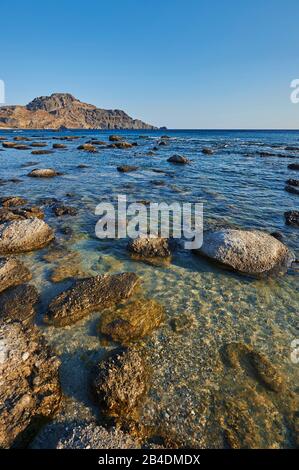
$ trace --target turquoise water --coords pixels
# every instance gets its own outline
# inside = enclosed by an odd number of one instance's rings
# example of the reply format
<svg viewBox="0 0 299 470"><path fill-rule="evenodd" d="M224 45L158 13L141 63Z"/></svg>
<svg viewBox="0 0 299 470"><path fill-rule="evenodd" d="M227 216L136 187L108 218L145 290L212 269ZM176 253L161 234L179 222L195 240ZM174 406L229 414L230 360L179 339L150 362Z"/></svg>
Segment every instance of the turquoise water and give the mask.
<svg viewBox="0 0 299 470"><path fill-rule="evenodd" d="M55 228L59 245L72 252L78 269L89 275L134 271L141 277L142 285L140 295L157 300L165 306L166 318L165 324L150 337L142 341L141 347L152 368L151 388L142 411L142 422L162 435L169 433L181 445L204 446L222 446L226 444L212 418L215 407L215 395L240 393L233 377L229 383L223 379L230 376L222 365L219 351L227 342L236 341L251 344L281 370L291 391L296 392L299 366L290 362L291 342L298 337L298 273L294 270L277 279L255 280L224 271L187 251L178 249L170 266L154 267L131 259L126 249L127 240L98 240L93 233L97 219L94 213L95 206L103 200L114 201L117 194L126 194L129 202L144 200L157 201L204 202L204 225L223 223L240 228L255 228L282 233L286 242L294 251L298 250L298 229L285 225L283 213L288 210L298 209L298 196L284 191L285 180L298 177L298 172L287 169L288 163L299 162L299 132L291 131L94 131L80 130L67 132L35 131L0 131L10 140L17 135L25 135L37 141L42 140L51 148L57 136L78 135L81 139L65 142L67 149L57 150L51 155L31 155L30 151L7 149L0 153L1 179L5 180L0 187L1 196L17 195L26 197L30 203L37 204L40 198L51 197L79 209L78 216L55 217L47 208L45 220ZM62 411L56 420L90 419L98 417L98 411L91 399L88 386L90 370L106 349L116 345L102 342L95 330L101 312L96 312L73 326L62 328L45 327L42 320L50 298L70 285L70 281L54 283L50 280L53 268L66 263L66 257L48 262L42 258L54 249L50 247L21 257L33 272L33 280L42 297L36 321L62 360L61 377L65 398ZM268 421L276 409L283 437L278 441L276 431L269 425L261 443L266 447L288 447L294 445L283 412L270 394L257 388L260 399L267 404ZM137 142L138 146L125 150L102 148L95 154L77 150L78 146L93 137L106 141L111 133L122 135L128 142ZM26 176L31 169L49 167L64 173L52 179L33 179ZM168 163L167 158L177 152L191 159L191 165L179 166ZM250 402L250 413L259 430L265 428L264 415ZM123 164L137 165L140 169L131 173L120 174L115 167ZM159 146L154 155L146 155L159 141L162 134L170 136L166 146ZM173 319L185 319L186 327L177 333L171 326ZM66 226L73 228L73 237L68 239L61 229ZM201 154L202 147L214 148L213 156ZM274 156L261 156L259 152L270 152ZM77 169L78 164L86 164L89 168ZM29 161L36 162L31 166L23 167ZM8 182L15 177L19 182Z"/></svg>

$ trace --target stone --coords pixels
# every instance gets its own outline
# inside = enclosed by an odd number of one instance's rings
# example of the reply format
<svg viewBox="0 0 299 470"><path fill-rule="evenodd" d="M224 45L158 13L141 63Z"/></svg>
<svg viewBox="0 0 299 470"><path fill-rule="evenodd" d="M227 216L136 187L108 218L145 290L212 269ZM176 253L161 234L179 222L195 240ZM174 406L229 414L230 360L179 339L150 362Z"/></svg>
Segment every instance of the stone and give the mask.
<svg viewBox="0 0 299 470"><path fill-rule="evenodd" d="M23 198L18 196L10 196L8 197L2 197L1 196L0 201L3 207L7 208L9 207L13 207L25 205L27 203L26 199Z"/></svg>
<svg viewBox="0 0 299 470"><path fill-rule="evenodd" d="M166 160L171 163L182 164L186 164L190 163L189 159L184 156L176 154L172 156Z"/></svg>
<svg viewBox="0 0 299 470"><path fill-rule="evenodd" d="M81 150L83 150L91 153L95 153L97 152L97 148L94 145L86 143L81 145L76 149Z"/></svg>
<svg viewBox="0 0 299 470"><path fill-rule="evenodd" d="M291 185L286 185L285 188L286 191L290 193L299 195L299 188Z"/></svg>
<svg viewBox="0 0 299 470"><path fill-rule="evenodd" d="M61 398L61 392L58 373L60 362L50 349L36 327L28 328L18 322L0 324L0 346L1 350L0 373L0 448L8 448L13 445L25 446L32 434L41 424L45 418L49 418L57 411ZM23 360L25 354L27 359Z"/></svg>
<svg viewBox="0 0 299 470"><path fill-rule="evenodd" d="M19 321L23 324L28 326L33 323L36 312L35 310L35 306L39 299L38 293L35 286L23 284L8 289L0 295L0 322L7 321Z"/></svg>
<svg viewBox="0 0 299 470"><path fill-rule="evenodd" d="M142 236L132 240L128 244L128 250L142 256L147 257L167 257L171 256L170 242L169 239L158 237L150 237Z"/></svg>
<svg viewBox="0 0 299 470"><path fill-rule="evenodd" d="M39 148L46 147L47 145L47 143L43 142L33 142L29 145L32 147L36 147Z"/></svg>
<svg viewBox="0 0 299 470"><path fill-rule="evenodd" d="M134 146L133 144L128 142L123 141L121 142L117 142L113 144L110 146L111 148L126 149L132 148Z"/></svg>
<svg viewBox="0 0 299 470"><path fill-rule="evenodd" d="M113 142L117 142L122 140L122 137L121 137L117 135L110 135L109 137L109 141Z"/></svg>
<svg viewBox="0 0 299 470"><path fill-rule="evenodd" d="M17 150L30 150L31 147L27 145L21 144L17 144L16 146L15 144L13 148Z"/></svg>
<svg viewBox="0 0 299 470"><path fill-rule="evenodd" d="M30 153L33 155L46 155L53 154L54 152L50 150L34 150Z"/></svg>
<svg viewBox="0 0 299 470"><path fill-rule="evenodd" d="M138 170L138 167L137 166L129 165L121 165L123 166L118 166L117 169L119 172L124 172L122 173L129 172L130 172Z"/></svg>
<svg viewBox="0 0 299 470"><path fill-rule="evenodd" d="M0 258L0 292L2 292L6 289L23 283L29 281L32 277L30 272L25 266L22 262L15 258L11 257L12 258Z"/></svg>
<svg viewBox="0 0 299 470"><path fill-rule="evenodd" d="M216 231L208 231L204 233L202 247L195 251L221 264L238 272L254 275L269 274L274 272L283 271L285 272L293 260L293 254L289 251L288 247L267 233L260 231L252 230L254 231L227 229L223 229Z"/></svg>
<svg viewBox="0 0 299 470"><path fill-rule="evenodd" d="M207 155L211 155L215 152L210 148L205 147L205 148L202 149L202 153Z"/></svg>
<svg viewBox="0 0 299 470"><path fill-rule="evenodd" d="M293 163L288 165L288 169L295 170L299 170L299 163Z"/></svg>
<svg viewBox="0 0 299 470"><path fill-rule="evenodd" d="M132 301L111 311L110 310L102 314L99 325L99 329L100 333L123 345L127 345L131 342L147 336L157 329L164 320L165 316L164 309L156 300L140 299L135 301Z"/></svg>
<svg viewBox="0 0 299 470"><path fill-rule="evenodd" d="M60 143L54 143L52 147L54 148L52 149L64 149L68 147L64 144Z"/></svg>
<svg viewBox="0 0 299 470"><path fill-rule="evenodd" d="M109 357L98 364L93 385L97 401L102 410L109 416L121 419L136 419L138 415L138 408L147 391L148 380L146 367L143 359L136 349L122 349L120 348L113 351Z"/></svg>
<svg viewBox="0 0 299 470"><path fill-rule="evenodd" d="M33 169L27 176L31 177L46 178L54 177L60 174L53 169L49 168L45 168L43 169Z"/></svg>
<svg viewBox="0 0 299 470"><path fill-rule="evenodd" d="M49 244L54 238L54 231L43 221L37 218L31 218L24 220L17 220L0 225L0 254L17 253L35 250L39 249Z"/></svg>
<svg viewBox="0 0 299 470"><path fill-rule="evenodd" d="M69 206L57 205L53 207L53 211L56 216L60 216L69 215L73 216L77 215L78 211L76 208Z"/></svg>
<svg viewBox="0 0 299 470"><path fill-rule="evenodd" d="M293 210L292 211L288 211L284 213L286 224L289 225L299 227L299 211Z"/></svg>
<svg viewBox="0 0 299 470"><path fill-rule="evenodd" d="M8 142L2 142L2 146L5 148L14 148L17 144L14 142L10 142L6 141Z"/></svg>
<svg viewBox="0 0 299 470"><path fill-rule="evenodd" d="M299 186L299 180L293 179L288 179L286 183L288 184L286 185L295 186L297 186L295 187Z"/></svg>
<svg viewBox="0 0 299 470"><path fill-rule="evenodd" d="M134 273L122 273L113 275L100 275L76 281L72 287L58 295L49 305L46 320L47 322L56 326L63 326L71 324L83 318L93 311L102 310L123 300L131 296L138 283L138 276Z"/></svg>

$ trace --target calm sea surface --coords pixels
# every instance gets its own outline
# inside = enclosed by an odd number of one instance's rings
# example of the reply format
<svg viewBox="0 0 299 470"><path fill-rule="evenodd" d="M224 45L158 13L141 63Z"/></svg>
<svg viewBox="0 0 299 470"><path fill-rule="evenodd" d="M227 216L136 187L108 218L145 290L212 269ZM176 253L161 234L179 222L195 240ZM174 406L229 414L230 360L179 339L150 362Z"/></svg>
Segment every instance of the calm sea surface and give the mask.
<svg viewBox="0 0 299 470"><path fill-rule="evenodd" d="M9 140L18 135L28 136L35 141L45 141L50 149L58 136L79 135L80 139L64 142L68 147L48 155L31 155L31 151L7 149L0 153L1 196L14 195L24 196L30 203L37 204L42 197L57 198L60 202L79 208L78 216L55 217L47 207L45 221L56 229L58 243L72 253L79 270L89 275L135 271L143 281L139 296L156 299L165 306L166 320L163 326L139 344L151 366L151 387L142 412L142 422L160 436L171 435L174 442L187 446L226 446L222 431L227 425L223 410L228 409L227 396L244 411L244 421L249 427L264 447L289 447L294 445L292 426L288 424L289 410L280 404L287 401L283 394L278 396L264 389L241 367L235 375L227 369L221 358L221 352L225 344L235 341L250 344L265 355L284 376L289 391L297 393L299 364L293 364L290 358L292 340L299 338L298 325L299 296L298 291L298 272L291 270L283 277L261 280L250 279L221 269L187 251L178 249L170 266L154 266L131 260L126 248L127 240L100 240L95 237L94 230L97 218L94 214L95 206L103 200L114 201L118 194L126 194L129 201L204 202L204 222L207 226L220 223L240 228L256 228L271 232L280 231L286 242L294 251L298 250L298 228L285 225L284 211L298 209L299 196L285 191L285 181L290 178L299 178L299 173L288 169L288 163L299 162L299 131L90 131L82 130L60 132L42 131L0 131ZM54 283L49 280L53 269L64 263L64 257L48 262L42 258L54 248L49 246L41 251L24 255L22 259L32 269L33 281L42 296L36 321L62 360L61 379L66 399L61 413L54 422L100 419L91 398L88 385L91 368L106 350L115 346L99 337L96 326L102 312L95 312L84 320L70 327L56 328L43 325L42 319L50 299L70 285L71 281ZM138 146L125 150L102 148L95 154L77 150L77 146L94 137L106 141L111 133L122 135L128 142L137 142ZM51 179L27 178L30 169L49 167L61 171L64 175ZM190 165L177 166L167 162L167 158L176 153L186 155L191 161ZM136 172L121 174L115 168L124 163L140 167ZM146 155L158 142L163 134L169 135L166 146L159 146L153 155ZM212 147L215 153L211 157L200 152L203 147ZM65 227L71 227L74 235L68 239L64 232ZM181 329L173 329L173 321L185 323ZM8 182L12 178L21 180L17 182ZM263 157L260 152L272 154ZM79 169L81 163L89 166Z"/></svg>

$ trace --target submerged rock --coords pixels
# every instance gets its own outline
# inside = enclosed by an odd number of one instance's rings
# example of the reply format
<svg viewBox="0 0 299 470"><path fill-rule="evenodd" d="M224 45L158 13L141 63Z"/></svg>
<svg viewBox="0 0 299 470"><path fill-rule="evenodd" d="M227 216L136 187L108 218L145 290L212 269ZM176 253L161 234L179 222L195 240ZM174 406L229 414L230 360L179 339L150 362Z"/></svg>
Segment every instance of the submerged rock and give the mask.
<svg viewBox="0 0 299 470"><path fill-rule="evenodd" d="M18 286L9 288L5 292L1 294L0 299L0 321L19 321L23 324L28 325L32 324L35 316L35 306L39 299L38 293L35 287L31 285L18 285Z"/></svg>
<svg viewBox="0 0 299 470"><path fill-rule="evenodd" d="M53 151L49 150L34 150L30 153L33 155L48 155L54 153Z"/></svg>
<svg viewBox="0 0 299 470"><path fill-rule="evenodd" d="M134 147L135 146L131 143L123 141L119 142L117 142L109 146L112 148L125 149L126 149Z"/></svg>
<svg viewBox="0 0 299 470"><path fill-rule="evenodd" d="M68 147L64 144L60 143L54 143L52 147L54 148L52 149L64 149Z"/></svg>
<svg viewBox="0 0 299 470"><path fill-rule="evenodd" d="M138 167L137 166L127 165L121 165L123 166L118 166L117 169L119 172L130 172L138 170Z"/></svg>
<svg viewBox="0 0 299 470"><path fill-rule="evenodd" d="M131 240L128 244L128 250L144 257L171 257L171 252L170 243L169 239L164 238L160 237L147 237L143 236L145 237L141 237Z"/></svg>
<svg viewBox="0 0 299 470"><path fill-rule="evenodd" d="M113 142L117 142L122 140L122 137L121 137L117 135L110 135L109 137L109 141Z"/></svg>
<svg viewBox="0 0 299 470"><path fill-rule="evenodd" d="M47 178L54 177L59 175L59 173L55 171L56 170L49 168L45 168L47 169L34 169L26 176L33 177L42 177Z"/></svg>
<svg viewBox="0 0 299 470"><path fill-rule="evenodd" d="M58 371L60 362L53 354L36 328L27 329L18 322L4 323L0 325L0 374L1 378L0 387L0 448L8 448L13 445L26 443L26 433L31 433L40 423L43 418L47 418L54 414L60 404L61 394Z"/></svg>
<svg viewBox="0 0 299 470"><path fill-rule="evenodd" d="M2 205L4 208L13 207L24 205L27 203L27 200L21 197L17 196L10 196L8 197L1 197L0 201Z"/></svg>
<svg viewBox="0 0 299 470"><path fill-rule="evenodd" d="M299 180L293 179L288 179L286 183L288 184L286 185L295 186L297 186L295 187L299 186Z"/></svg>
<svg viewBox="0 0 299 470"><path fill-rule="evenodd" d="M138 408L147 390L148 380L145 364L138 351L131 349L115 349L109 357L98 364L95 376L94 385L95 394L99 404L107 415L125 420L137 418L138 414Z"/></svg>
<svg viewBox="0 0 299 470"><path fill-rule="evenodd" d="M15 258L0 258L0 292L2 292L6 289L23 283L29 281L32 277L30 272L24 265L24 264Z"/></svg>
<svg viewBox="0 0 299 470"><path fill-rule="evenodd" d="M88 152L95 153L97 152L97 148L94 145L86 143L81 145L76 149L81 150L83 150Z"/></svg>
<svg viewBox="0 0 299 470"><path fill-rule="evenodd" d="M120 307L113 311L108 311L101 316L99 327L101 333L109 337L114 341L121 343L125 345L148 335L157 328L159 327L164 320L165 316L164 309L157 301L153 300L142 299L140 300L133 301Z"/></svg>
<svg viewBox="0 0 299 470"><path fill-rule="evenodd" d="M0 223L3 223L8 222L14 220L22 220L36 217L42 219L44 218L44 214L43 212L39 207L35 206L30 206L32 207L18 207L7 209L9 208L0 208Z"/></svg>
<svg viewBox="0 0 299 470"><path fill-rule="evenodd" d="M299 170L299 163L293 163L288 165L288 169L295 170Z"/></svg>
<svg viewBox="0 0 299 470"><path fill-rule="evenodd" d="M77 215L78 211L76 208L69 206L57 205L53 207L53 211L56 216L70 215L73 216Z"/></svg>
<svg viewBox="0 0 299 470"><path fill-rule="evenodd" d="M186 164L190 163L189 159L186 157L182 155L175 154L167 160L168 162L180 164Z"/></svg>
<svg viewBox="0 0 299 470"><path fill-rule="evenodd" d="M298 196L299 192L299 188L296 187L291 185L286 185L285 190L290 193L297 194Z"/></svg>
<svg viewBox="0 0 299 470"><path fill-rule="evenodd" d="M292 211L288 211L284 213L286 224L298 227L299 227L299 211L293 210Z"/></svg>
<svg viewBox="0 0 299 470"><path fill-rule="evenodd" d="M204 148L203 147L202 152L203 154L210 155L214 154L214 151L210 148L206 148L208 147Z"/></svg>
<svg viewBox="0 0 299 470"><path fill-rule="evenodd" d="M252 231L228 229L221 229L223 230L205 232L204 234L202 247L197 252L238 272L255 275L270 273L274 271L286 271L292 260L293 256L288 247L267 233L260 231Z"/></svg>
<svg viewBox="0 0 299 470"><path fill-rule="evenodd" d="M69 289L60 294L55 298L51 302L48 309L47 321L57 326L63 326L71 324L86 316L90 312L103 309L130 297L138 283L138 276L134 273L122 273L113 275L101 275L79 280Z"/></svg>
<svg viewBox="0 0 299 470"><path fill-rule="evenodd" d="M37 218L29 218L31 219L13 221L0 225L0 254L15 253L19 253L39 249L47 245L50 241L54 239L54 231L43 221Z"/></svg>

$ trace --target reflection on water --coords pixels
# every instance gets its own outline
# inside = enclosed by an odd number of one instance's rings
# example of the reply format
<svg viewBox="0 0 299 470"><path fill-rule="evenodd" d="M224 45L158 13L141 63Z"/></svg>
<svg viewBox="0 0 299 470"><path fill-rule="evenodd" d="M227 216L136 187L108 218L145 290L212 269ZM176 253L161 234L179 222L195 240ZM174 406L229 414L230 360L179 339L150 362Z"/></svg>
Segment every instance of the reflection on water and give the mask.
<svg viewBox="0 0 299 470"><path fill-rule="evenodd" d="M293 442L285 411L279 408L276 398L242 373L233 373L224 366L220 352L224 344L233 341L251 344L281 370L291 391L295 392L298 378L298 365L290 363L291 343L298 335L298 277L294 271L279 279L255 280L224 271L189 252L179 249L169 266L151 266L131 259L126 249L126 240L98 240L93 233L97 218L94 214L95 205L104 200L114 201L118 194L126 194L129 202L144 200L159 201L204 202L204 224L225 223L241 228L250 227L283 233L287 244L296 251L298 229L284 225L283 212L298 208L298 196L284 191L285 181L297 174L287 169L288 164L299 160L299 132L240 132L168 131L170 137L166 146L159 146L154 155L147 155L165 131L145 131L142 139L137 131L120 131L129 142L138 141L138 146L128 150L102 148L94 155L77 150L77 146L94 136L106 141L109 131L71 131L82 138L66 142L68 148L49 155L31 156L30 152L8 149L0 153L1 180L20 179L19 183L5 182L0 188L1 196L20 195L37 204L40 198L50 197L80 209L77 216L56 217L46 207L46 221L56 228L58 245L62 247L61 255L55 256L55 245L22 257L33 273L35 283L42 295L37 321L48 339L62 359L61 378L66 398L59 420L88 419L98 415L90 396L88 382L91 367L112 344L99 337L96 328L101 312L96 312L73 326L63 328L45 327L42 322L49 300L57 293L69 286L71 281L53 282L53 270L66 269L65 263L73 258L77 269L70 263L71 271L91 275L135 270L143 282L139 295L157 300L165 306L166 322L149 338L143 339L140 345L151 367L151 389L144 407L142 420L146 427L156 429L156 433L169 436L181 445L212 446L226 446L221 434L227 423L216 424L215 413L225 414L225 403L219 404L228 395L236 408L240 398L240 391L249 390L245 397L253 395L245 404L251 412L244 419L246 423L252 418L259 431L266 428L268 433L248 443L254 447L258 442L265 447L292 446ZM27 178L26 174L34 167L52 167L64 174L50 180ZM70 132L26 131L26 135L54 144L53 138ZM178 166L167 163L167 157L180 152L192 161L191 165ZM116 171L116 166L129 163L140 167L136 172L122 174ZM214 155L201 154L202 147L213 147ZM7 131L2 133L10 140L16 133ZM272 152L278 156L261 156L259 152ZM286 151L285 146L298 146L298 150ZM71 227L73 234L67 237L65 227ZM36 160L32 167L23 167L30 160ZM64 249L72 253L67 259ZM255 433L253 424L248 432ZM87 168L77 168L84 163ZM156 180L165 184L155 184Z"/></svg>

